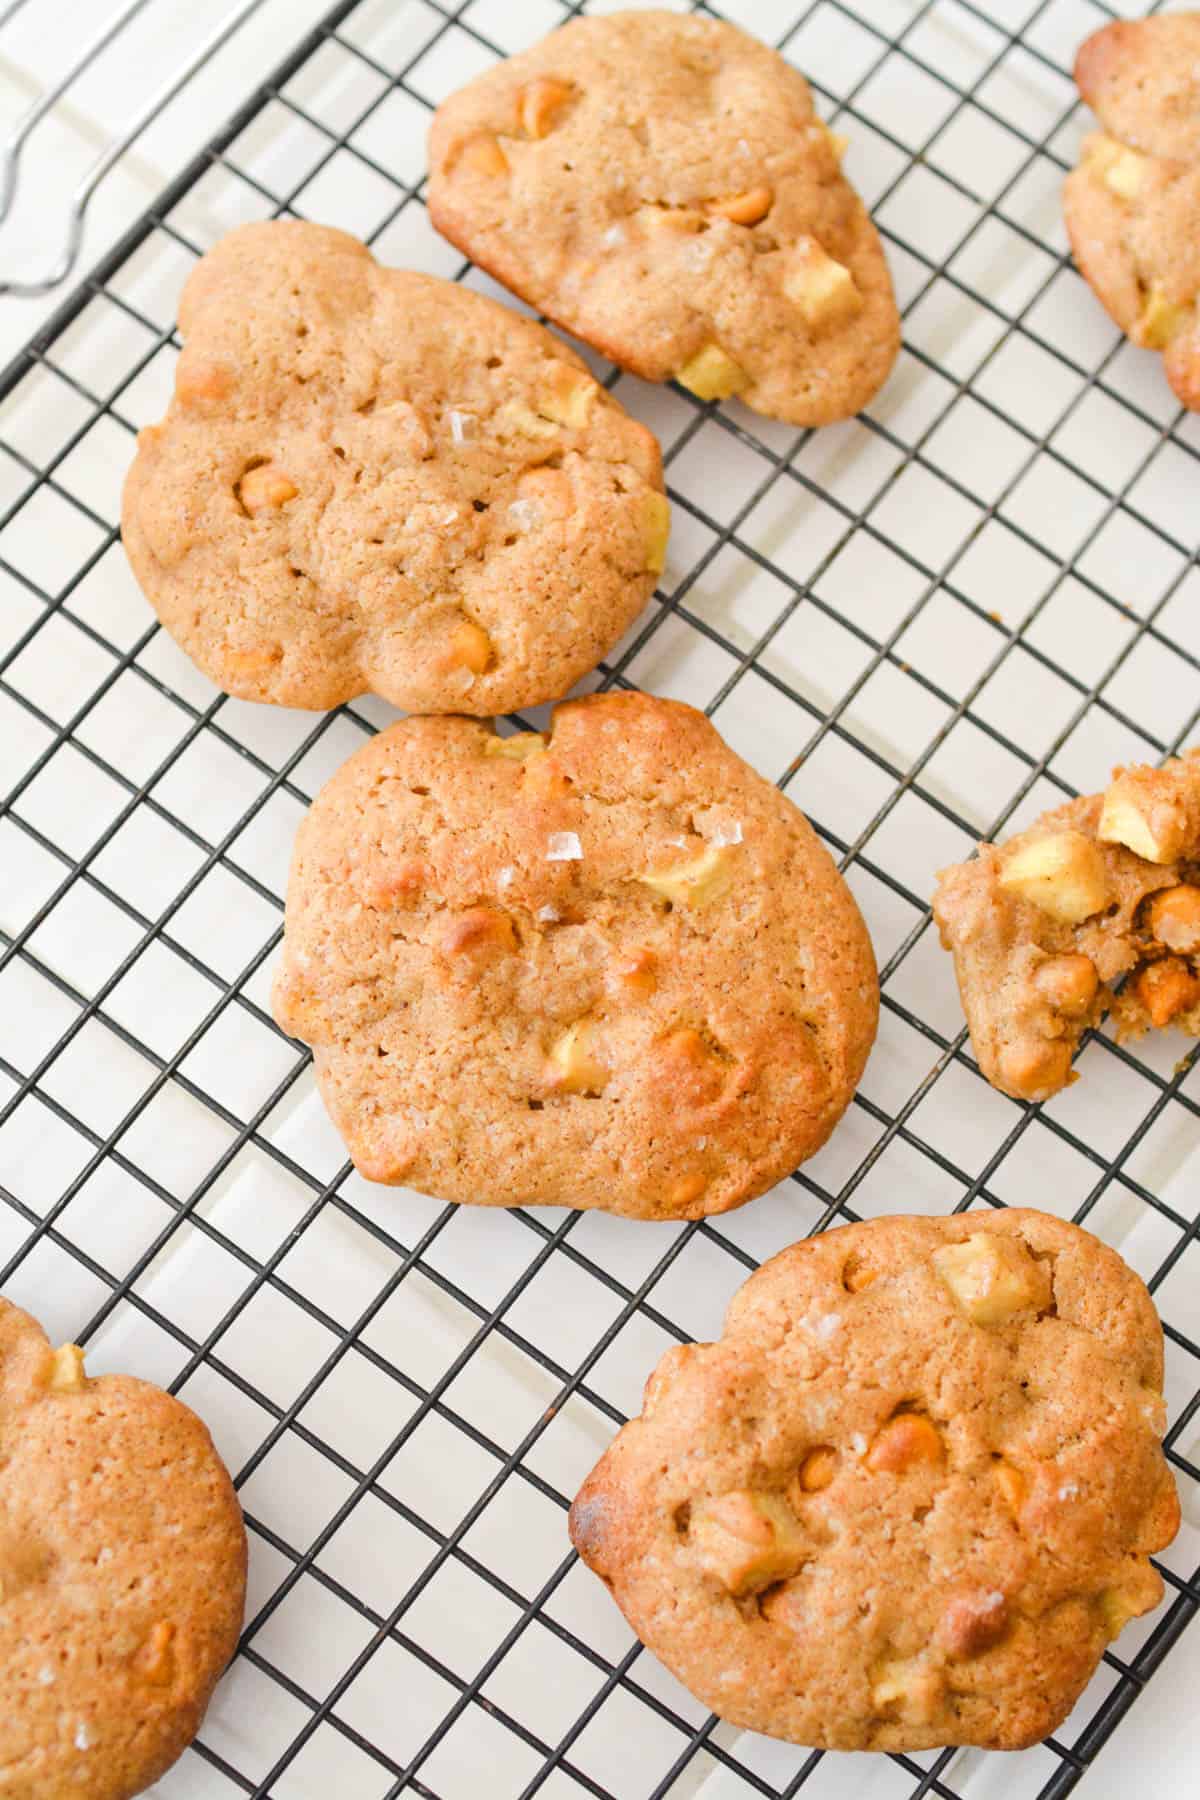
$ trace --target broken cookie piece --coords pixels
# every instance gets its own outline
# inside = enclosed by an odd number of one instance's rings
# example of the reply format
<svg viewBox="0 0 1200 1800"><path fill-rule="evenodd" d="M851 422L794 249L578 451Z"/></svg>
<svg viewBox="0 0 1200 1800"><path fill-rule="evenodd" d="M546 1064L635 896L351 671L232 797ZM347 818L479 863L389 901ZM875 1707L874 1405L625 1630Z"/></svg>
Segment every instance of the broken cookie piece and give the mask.
<svg viewBox="0 0 1200 1800"><path fill-rule="evenodd" d="M899 348L899 319L881 243L866 209L840 170L845 143L816 116L807 82L782 56L731 24L693 14L625 11L571 21L538 45L489 69L442 103L430 133L429 211L439 230L497 279L620 365L651 381L675 380L704 402L737 397L759 412L804 426L839 420L861 410L885 380Z"/></svg>
<svg viewBox="0 0 1200 1800"><path fill-rule="evenodd" d="M1194 750L1162 766L1118 769L1105 793L1069 801L1002 846L982 844L976 859L941 870L932 909L945 947L953 953L960 992L979 1067L992 1084L1017 1100L1044 1101L1072 1080L1071 1059L1085 1031L1112 1012L1119 1040L1172 1024L1200 1036L1200 751Z"/></svg>
<svg viewBox="0 0 1200 1800"><path fill-rule="evenodd" d="M1075 257L1082 274L1117 324L1139 346L1162 351L1167 379L1186 408L1200 410L1200 237L1196 229L1200 205L1200 13L1182 13L1109 23L1084 42L1075 61L1075 78L1082 97L1097 115L1103 129L1084 140L1080 163L1066 180L1063 209Z"/></svg>
<svg viewBox="0 0 1200 1800"><path fill-rule="evenodd" d="M625 1426L586 1480L570 1511L571 1539L643 1641L696 1696L729 1723L813 1747L902 1752L962 1743L1006 1750L1027 1746L1060 1725L1121 1627L1160 1602L1164 1584L1148 1558L1171 1542L1181 1520L1175 1483L1162 1449L1162 1332L1146 1287L1115 1253L1085 1231L1039 1211L985 1211L946 1219L888 1217L827 1232L775 1255L733 1297L719 1341L670 1348L645 1387L642 1413Z"/></svg>

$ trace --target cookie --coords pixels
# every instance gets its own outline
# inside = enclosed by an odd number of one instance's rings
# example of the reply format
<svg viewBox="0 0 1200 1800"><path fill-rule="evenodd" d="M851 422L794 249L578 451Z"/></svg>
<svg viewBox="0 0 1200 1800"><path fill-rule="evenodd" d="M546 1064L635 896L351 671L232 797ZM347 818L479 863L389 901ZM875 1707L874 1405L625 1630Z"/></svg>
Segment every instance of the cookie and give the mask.
<svg viewBox="0 0 1200 1800"><path fill-rule="evenodd" d="M549 733L499 737L479 722L446 716L405 719L367 744L325 785L297 835L273 1005L281 1028L313 1046L317 1079L331 1116L363 1175L456 1201L501 1205L550 1204L656 1218L694 1218L738 1206L780 1180L824 1142L852 1096L876 1030L879 990L868 936L852 897L815 833L790 801L736 757L701 713L676 702L625 692L572 701L556 709Z"/></svg>
<svg viewBox="0 0 1200 1800"><path fill-rule="evenodd" d="M845 142L821 124L805 79L772 50L730 24L667 12L628 12L571 21L540 44L479 76L439 107L430 134L429 213L443 234L511 289L629 371L651 381L677 380L705 401L735 394L757 411L804 426L844 419L860 410L883 384L899 349L899 320L879 235L839 165Z"/></svg>
<svg viewBox="0 0 1200 1800"><path fill-rule="evenodd" d="M639 1638L712 1710L733 1724L813 1747L902 1751L957 1743L1004 1749L1029 1746L1062 1722L1121 1626L1159 1603L1164 1584L1147 1559L1178 1530L1179 1500L1159 1442L1164 1428L1162 1332L1145 1286L1117 1255L1085 1231L1039 1212L1022 1210L938 1219L891 1217L834 1230L781 1252L734 1296L719 1342L671 1348L646 1385L642 1415L626 1425L588 1478L570 1510L570 1535L583 1560L603 1578Z"/></svg>
<svg viewBox="0 0 1200 1800"><path fill-rule="evenodd" d="M246 1594L246 1536L235 1492L204 1425L185 1405L148 1383L125 1376L87 1377L81 1350L70 1344L54 1351L33 1318L0 1298L0 1712L0 1789L15 1800L61 1800L68 1794L95 1800L126 1800L159 1779L196 1735L216 1683L237 1645Z"/></svg>
<svg viewBox="0 0 1200 1800"><path fill-rule="evenodd" d="M944 947L951 950L978 1066L993 1085L1018 1100L1043 1101L1075 1079L1070 1062L1084 1032L1111 1011L1120 1040L1171 1024L1200 1037L1200 750L1164 765L1117 770L1105 794L1076 798L1049 812L1001 847L981 843L976 859L942 870L932 908Z"/></svg>
<svg viewBox="0 0 1200 1800"><path fill-rule="evenodd" d="M1081 272L1116 323L1137 345L1162 351L1168 380L1185 407L1200 411L1200 231L1200 14L1184 13L1109 23L1082 44L1074 68L1080 95L1098 116L1103 130L1084 139L1080 164L1068 177L1064 192L1065 217L1075 258Z"/></svg>
<svg viewBox="0 0 1200 1800"><path fill-rule="evenodd" d="M142 432L123 498L123 537L135 574L166 627L214 682L239 698L325 709L369 690L406 709L494 714L560 696L606 654L648 600L663 562L669 521L657 441L613 400L574 353L540 326L458 284L378 266L364 246L342 232L297 221L242 225L199 262L183 290L175 395L164 422Z"/></svg>

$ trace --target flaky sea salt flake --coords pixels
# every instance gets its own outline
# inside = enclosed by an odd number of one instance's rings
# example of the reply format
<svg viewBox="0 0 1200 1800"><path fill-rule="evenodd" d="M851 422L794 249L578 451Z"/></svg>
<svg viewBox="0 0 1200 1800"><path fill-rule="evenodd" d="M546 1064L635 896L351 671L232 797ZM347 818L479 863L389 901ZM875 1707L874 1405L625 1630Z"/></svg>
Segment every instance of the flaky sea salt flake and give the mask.
<svg viewBox="0 0 1200 1800"><path fill-rule="evenodd" d="M518 530L522 532L529 532L535 530L542 524L544 516L543 509L536 501L526 498L521 498L510 503L507 509L508 515Z"/></svg>
<svg viewBox="0 0 1200 1800"><path fill-rule="evenodd" d="M452 440L456 444L461 444L469 440L473 435L475 420L475 414L455 409L450 411L449 418Z"/></svg>
<svg viewBox="0 0 1200 1800"><path fill-rule="evenodd" d="M580 839L576 833L568 831L549 834L546 861L566 861L581 860L583 855Z"/></svg>

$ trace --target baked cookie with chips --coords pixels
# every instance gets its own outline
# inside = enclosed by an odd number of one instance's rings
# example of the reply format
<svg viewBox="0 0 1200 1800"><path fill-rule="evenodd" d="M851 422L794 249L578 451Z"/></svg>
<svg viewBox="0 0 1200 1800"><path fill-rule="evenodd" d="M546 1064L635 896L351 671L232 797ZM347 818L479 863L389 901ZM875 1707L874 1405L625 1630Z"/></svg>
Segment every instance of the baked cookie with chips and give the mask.
<svg viewBox="0 0 1200 1800"><path fill-rule="evenodd" d="M576 354L539 325L460 285L382 266L348 234L296 220L239 226L198 263L183 292L175 394L164 422L143 431L124 491L123 538L134 572L164 624L211 679L235 697L322 709L370 691L406 709L493 715L561 696L604 657L649 599L664 559L669 520L657 441L598 384Z"/></svg>
<svg viewBox="0 0 1200 1800"><path fill-rule="evenodd" d="M429 207L437 228L505 285L623 367L651 381L677 380L704 400L739 397L762 413L806 426L844 419L860 410L883 384L899 348L899 320L880 238L839 164L844 143L820 122L806 80L779 55L735 26L698 15L639 11L573 20L538 45L487 71L441 104L431 129Z"/></svg>
<svg viewBox="0 0 1200 1800"><path fill-rule="evenodd" d="M556 709L548 732L499 737L481 722L449 717L408 718L366 744L323 788L297 835L273 1005L281 1027L313 1046L318 1085L361 1173L456 1202L601 1208L641 1218L694 1218L739 1206L781 1179L823 1144L851 1099L876 1031L879 989L869 939L854 900L824 846L792 802L738 758L699 711L672 701L626 692L571 701Z"/></svg>
<svg viewBox="0 0 1200 1800"><path fill-rule="evenodd" d="M1060 1725L1123 1625L1159 1604L1164 1586L1148 1555L1169 1545L1180 1523L1179 1497L1160 1442L1165 1426L1162 1331L1146 1287L1115 1253L1079 1227L1030 1210L927 1218L888 1217L827 1232L776 1255L734 1295L720 1341L671 1348L647 1383L641 1415L624 1426L574 1499L569 1532L582 1559L603 1579L637 1635L703 1703L732 1724L817 1748L911 1751L955 1743L1010 1750L1030 1745Z"/></svg>

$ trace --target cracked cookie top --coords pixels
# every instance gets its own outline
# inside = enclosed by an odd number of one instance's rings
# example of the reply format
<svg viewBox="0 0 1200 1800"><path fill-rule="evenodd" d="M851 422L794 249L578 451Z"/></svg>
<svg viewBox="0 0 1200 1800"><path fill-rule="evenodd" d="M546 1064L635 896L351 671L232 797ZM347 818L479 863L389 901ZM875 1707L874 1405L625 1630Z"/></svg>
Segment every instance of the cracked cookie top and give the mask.
<svg viewBox="0 0 1200 1800"><path fill-rule="evenodd" d="M572 21L537 46L485 72L440 106L430 133L430 213L439 230L511 289L623 366L652 381L675 378L705 400L736 394L760 412L808 426L840 419L860 411L886 378L899 346L899 322L882 246L864 206L841 172L842 141L817 118L806 81L779 55L729 23L665 12L627 12Z"/></svg>
<svg viewBox="0 0 1200 1800"><path fill-rule="evenodd" d="M1184 406L1200 410L1200 135L1200 13L1183 13L1110 23L1087 39L1076 56L1075 77L1081 94L1104 128L1084 140L1080 165L1065 182L1064 211L1075 257L1083 275L1117 324L1137 345L1163 351L1166 376Z"/></svg>
<svg viewBox="0 0 1200 1800"><path fill-rule="evenodd" d="M963 1005L979 1067L993 1085L1018 1100L1043 1101L1073 1080L1072 1057L1085 1031L1112 1012L1119 1040L1171 1025L1200 1036L1200 752L1194 750L1161 766L1118 769L1104 794L1072 799L1002 845L981 844L975 859L940 870L932 909L944 947L952 951Z"/></svg>
<svg viewBox="0 0 1200 1800"><path fill-rule="evenodd" d="M311 1044L324 1099L362 1174L457 1201L597 1207L641 1217L695 1217L737 1206L772 1185L822 1144L851 1098L875 1032L879 991L863 920L830 857L795 806L732 753L703 715L682 704L631 693L572 701L556 709L549 733L498 737L482 724L459 718L406 719L364 746L324 788L299 831L288 890L285 945L274 992L282 1028Z"/></svg>
<svg viewBox="0 0 1200 1800"><path fill-rule="evenodd" d="M71 1344L54 1351L33 1318L0 1298L0 1789L23 1800L61 1800L65 1794L86 1794L89 1800L127 1800L159 1778L193 1739L220 1674L236 1648L245 1595L246 1538L236 1495L204 1425L185 1405L148 1383L122 1376L87 1377L81 1351Z"/></svg>
<svg viewBox="0 0 1200 1800"><path fill-rule="evenodd" d="M669 523L657 441L608 395L575 353L539 325L460 285L378 266L363 245L342 232L293 220L239 226L199 262L183 290L175 395L164 421L143 431L123 496L123 537L135 574L165 625L213 681L238 697L323 709L370 690L407 709L491 715L559 696L604 656L648 600L664 558Z"/></svg>
<svg viewBox="0 0 1200 1800"><path fill-rule="evenodd" d="M1178 1529L1179 1499L1163 1454L1162 1333L1146 1288L1117 1255L1085 1231L1033 1210L940 1219L892 1217L830 1231L776 1255L734 1296L720 1341L670 1349L647 1384L642 1415L625 1426L583 1486L571 1509L571 1536L581 1556L605 1581L637 1634L704 1703L732 1723L819 1748L902 1750L961 1743L1002 1749L1028 1746L1060 1724L1123 1623L1159 1602L1163 1582L1148 1560Z"/></svg>

